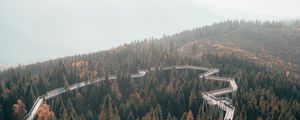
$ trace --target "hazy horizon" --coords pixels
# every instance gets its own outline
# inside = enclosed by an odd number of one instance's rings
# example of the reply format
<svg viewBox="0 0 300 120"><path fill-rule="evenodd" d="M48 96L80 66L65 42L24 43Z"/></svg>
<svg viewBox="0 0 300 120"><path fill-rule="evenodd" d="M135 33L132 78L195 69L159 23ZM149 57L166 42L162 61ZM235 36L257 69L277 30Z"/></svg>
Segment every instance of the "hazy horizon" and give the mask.
<svg viewBox="0 0 300 120"><path fill-rule="evenodd" d="M33 0L24 1L16 0L2 0L0 3L0 36L1 42L0 55L0 64L11 65L33 63L39 61L78 54L81 54L103 50L118 46L132 41L150 37L159 37L165 34L172 34L197 27L222 21L229 19L264 20L285 20L298 18L300 13L294 13L300 10L297 6L300 2L295 0L287 1L274 0L276 1L267 0L263 2L256 0L252 1L240 0L230 0L230 2L223 2L219 0L155 0L151 1L135 0L103 0L99 1L93 0L88 1L58 0L47 1Z"/></svg>

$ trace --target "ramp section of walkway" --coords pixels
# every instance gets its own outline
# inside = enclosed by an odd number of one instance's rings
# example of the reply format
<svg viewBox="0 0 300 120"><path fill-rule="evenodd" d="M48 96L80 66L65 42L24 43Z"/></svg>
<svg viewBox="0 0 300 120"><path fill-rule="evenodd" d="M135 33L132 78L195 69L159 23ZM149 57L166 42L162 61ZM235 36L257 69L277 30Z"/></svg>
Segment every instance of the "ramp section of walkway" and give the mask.
<svg viewBox="0 0 300 120"><path fill-rule="evenodd" d="M236 107L232 106L232 100L228 99L230 98L218 97L219 96L237 91L238 87L234 79L232 78L221 77L213 76L209 76L205 78L208 80L214 80L218 81L229 82L229 87L215 90L210 91L202 93L202 95L205 101L210 105L214 105L218 106L218 107L226 112L224 119L225 120L232 120L234 114L235 108Z"/></svg>

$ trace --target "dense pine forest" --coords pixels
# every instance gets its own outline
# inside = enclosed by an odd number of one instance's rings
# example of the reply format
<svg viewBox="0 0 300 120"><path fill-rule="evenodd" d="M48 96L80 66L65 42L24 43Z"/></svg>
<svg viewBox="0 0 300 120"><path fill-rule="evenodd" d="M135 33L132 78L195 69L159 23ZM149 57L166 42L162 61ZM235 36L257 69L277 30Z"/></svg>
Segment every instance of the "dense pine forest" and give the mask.
<svg viewBox="0 0 300 120"><path fill-rule="evenodd" d="M84 81L102 76L117 75L117 80L100 82L77 90L71 91L49 100L40 107L38 111L37 119L88 120L94 120L98 119L103 120L148 120L157 119L161 120L165 119L170 120L199 120L216 119L220 117L220 113L211 114L205 109L201 95L202 92L226 86L228 84L209 81L205 79L201 80L196 76L203 71L185 70L176 70L151 72L142 78L134 79L130 78L130 73L134 73L141 69L148 69L152 67L175 65L195 65L219 68L220 70L219 76L234 77L239 87L238 91L235 94L226 96L233 99L233 105L237 108L234 117L237 120L261 120L265 119L270 120L295 120L300 119L300 79L296 76L297 72L286 73L287 68L278 66L259 61L253 60L231 51L221 52L211 48L205 49L201 47L200 43L195 44L187 48L186 43L196 42L194 40L209 39L217 39L225 33L230 35L238 33L232 31L232 29L239 31L240 38L248 31L260 29L265 32L269 29L276 34L276 30L291 30L300 26L299 22L292 23L287 25L279 22L263 22L227 21L210 26L206 26L159 39L151 38L130 43L109 50L86 54L66 57L29 65L15 67L0 73L0 120L23 119L32 106L37 97L53 89L70 85L80 81ZM293 33L289 32L286 34L293 34L295 38L289 39L299 43L299 33ZM300 58L290 58L291 62L297 63ZM270 47L265 49L271 51L276 48ZM269 37L263 37L255 36L260 39ZM290 71L297 71L297 68Z"/></svg>

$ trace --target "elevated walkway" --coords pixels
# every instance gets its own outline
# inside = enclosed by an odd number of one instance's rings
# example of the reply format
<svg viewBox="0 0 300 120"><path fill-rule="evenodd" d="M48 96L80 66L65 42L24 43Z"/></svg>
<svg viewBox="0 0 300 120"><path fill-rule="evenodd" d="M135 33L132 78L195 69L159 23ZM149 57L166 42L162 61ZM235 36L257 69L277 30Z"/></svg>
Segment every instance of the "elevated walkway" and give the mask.
<svg viewBox="0 0 300 120"><path fill-rule="evenodd" d="M208 104L212 105L216 105L221 109L227 112L224 118L226 120L231 120L233 119L234 111L235 108L231 105L230 100L226 100L222 98L218 98L219 95L227 94L236 91L238 87L234 80L234 79L222 77L210 76L212 75L219 72L219 70L217 69L209 68L200 66L184 65L176 65L178 66L172 66L158 67L156 68L152 67L149 71L147 70L141 70L137 73L134 73L129 76L132 78L137 78L145 76L148 72L153 71L162 70L183 69L203 70L207 72L204 73L199 75L200 79L204 77L210 80L215 80L228 82L230 83L230 87L206 92L202 93L203 98ZM65 88L63 87L48 91L47 93L38 97L32 107L28 114L26 115L24 119L28 120L32 120L35 118L38 109L45 99L46 100L47 100L69 91L70 91L92 84L96 83L106 80L103 76L98 78L86 81L76 83ZM116 74L111 76L109 76L108 80L112 80L117 78Z"/></svg>

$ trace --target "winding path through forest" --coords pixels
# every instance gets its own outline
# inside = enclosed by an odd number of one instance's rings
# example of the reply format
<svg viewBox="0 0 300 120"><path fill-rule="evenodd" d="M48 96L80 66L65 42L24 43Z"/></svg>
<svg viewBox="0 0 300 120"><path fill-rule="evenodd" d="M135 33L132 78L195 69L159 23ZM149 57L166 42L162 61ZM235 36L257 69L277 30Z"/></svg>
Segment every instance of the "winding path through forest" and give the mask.
<svg viewBox="0 0 300 120"><path fill-rule="evenodd" d="M219 70L217 69L198 66L184 65L180 66L170 66L164 67L150 68L150 70L140 70L138 73L134 73L129 76L132 78L137 78L145 76L147 72L161 70L182 69L204 70L206 72L199 75L200 79L204 78L208 80L214 80L226 82L230 82L229 87L215 90L202 93L202 97L209 105L218 106L218 107L226 112L225 115L224 120L232 120L233 118L235 108L232 104L232 102L229 98L219 97L218 96L230 93L237 91L238 86L237 85L233 78L227 78L223 77L211 76L212 75L219 72ZM37 113L38 109L43 102L44 101L59 95L68 91L71 91L88 85L100 82L105 80L104 76L98 78L81 82L68 86L68 88L61 87L47 92L46 94L42 95L37 98L28 114L26 115L24 119L29 120L33 120L35 117ZM112 80L117 78L116 75L110 75L107 80Z"/></svg>

